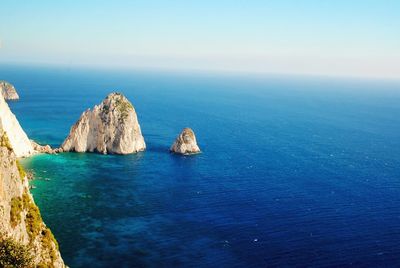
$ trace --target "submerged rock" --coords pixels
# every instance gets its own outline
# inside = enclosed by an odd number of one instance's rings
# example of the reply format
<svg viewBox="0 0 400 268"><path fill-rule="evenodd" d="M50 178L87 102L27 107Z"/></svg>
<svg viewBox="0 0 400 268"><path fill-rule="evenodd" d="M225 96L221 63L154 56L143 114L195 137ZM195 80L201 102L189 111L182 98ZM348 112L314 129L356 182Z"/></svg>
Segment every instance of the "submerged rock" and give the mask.
<svg viewBox="0 0 400 268"><path fill-rule="evenodd" d="M5 81L0 81L0 89L1 93L3 96L5 100L17 100L19 99L19 95L18 95L14 86L9 83Z"/></svg>
<svg viewBox="0 0 400 268"><path fill-rule="evenodd" d="M200 148L198 147L195 135L192 129L188 128L184 128L182 132L180 134L176 139L173 145L171 146L170 151L175 153L187 155L190 154L195 154L200 152Z"/></svg>
<svg viewBox="0 0 400 268"><path fill-rule="evenodd" d="M88 110L83 113L80 118L72 127L69 135L62 144L61 149L64 151L89 152L124 154L134 153L145 150L146 146L137 117L135 110L133 106L126 97L119 93L110 93L103 101L100 105L96 105L92 110Z"/></svg>

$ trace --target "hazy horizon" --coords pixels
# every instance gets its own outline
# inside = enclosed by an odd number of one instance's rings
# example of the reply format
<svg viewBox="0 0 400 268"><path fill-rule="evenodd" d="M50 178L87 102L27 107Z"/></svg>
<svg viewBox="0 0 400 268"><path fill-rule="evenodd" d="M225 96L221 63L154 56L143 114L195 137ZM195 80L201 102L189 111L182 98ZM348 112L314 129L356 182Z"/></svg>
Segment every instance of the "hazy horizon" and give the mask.
<svg viewBox="0 0 400 268"><path fill-rule="evenodd" d="M280 1L228 1L193 3L181 1L171 1L167 3L160 1L140 1L133 3L123 0L111 2L101 1L87 1L79 3L43 1L23 4L18 1L5 1L2 5L3 21L0 27L0 63L19 64L37 64L96 67L103 68L182 70L301 75L311 75L400 79L400 38L398 34L400 3L396 1L337 1L331 3L308 0L301 3L292 0Z"/></svg>

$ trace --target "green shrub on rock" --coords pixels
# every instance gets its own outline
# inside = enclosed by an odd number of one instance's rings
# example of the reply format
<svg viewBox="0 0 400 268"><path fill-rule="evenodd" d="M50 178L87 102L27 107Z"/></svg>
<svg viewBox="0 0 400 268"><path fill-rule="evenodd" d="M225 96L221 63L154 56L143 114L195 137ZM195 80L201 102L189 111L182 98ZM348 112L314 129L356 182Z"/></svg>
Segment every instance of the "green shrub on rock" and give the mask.
<svg viewBox="0 0 400 268"><path fill-rule="evenodd" d="M6 147L8 150L12 150L12 147L8 138L8 137L5 132L0 131L0 147Z"/></svg>
<svg viewBox="0 0 400 268"><path fill-rule="evenodd" d="M34 268L33 257L28 247L24 245L20 244L13 240L9 238L0 239L0 267L9 268Z"/></svg>
<svg viewBox="0 0 400 268"><path fill-rule="evenodd" d="M26 223L26 228L29 236L32 241L40 232L42 228L42 220L39 209L38 208L30 199L28 194L24 192L22 199L24 209L27 211L25 223Z"/></svg>
<svg viewBox="0 0 400 268"><path fill-rule="evenodd" d="M18 170L19 173L22 180L26 175L26 174L25 170L21 164L17 159L16 162L16 163Z"/></svg>
<svg viewBox="0 0 400 268"><path fill-rule="evenodd" d="M17 226L20 223L21 219L21 213L23 209L23 205L21 197L13 197L11 200L10 220L10 223L13 228Z"/></svg>

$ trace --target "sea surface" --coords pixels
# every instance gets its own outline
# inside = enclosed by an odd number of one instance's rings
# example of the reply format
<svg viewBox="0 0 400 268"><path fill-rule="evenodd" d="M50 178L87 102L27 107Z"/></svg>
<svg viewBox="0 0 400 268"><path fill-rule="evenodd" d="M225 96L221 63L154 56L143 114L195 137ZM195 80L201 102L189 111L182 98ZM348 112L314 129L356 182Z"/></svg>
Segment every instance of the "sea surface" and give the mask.
<svg viewBox="0 0 400 268"><path fill-rule="evenodd" d="M71 267L243 267L400 266L400 84L395 82L347 79L236 75L221 74L91 70L67 68L0 66L0 78L14 83L22 100L10 104L27 134L38 142L59 146L83 111L100 103L109 92L118 91L126 95L135 106L148 149L144 152L125 156L72 153L36 156L23 161L24 166L35 173L33 194L45 221L56 235L64 261ZM192 127L203 153L193 156L176 156L167 151L183 127Z"/></svg>

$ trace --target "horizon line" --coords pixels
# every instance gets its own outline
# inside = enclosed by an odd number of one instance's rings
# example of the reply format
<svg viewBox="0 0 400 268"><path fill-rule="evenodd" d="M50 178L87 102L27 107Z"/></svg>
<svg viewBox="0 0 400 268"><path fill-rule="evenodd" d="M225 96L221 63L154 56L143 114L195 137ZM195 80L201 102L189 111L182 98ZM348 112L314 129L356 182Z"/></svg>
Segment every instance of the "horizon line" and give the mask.
<svg viewBox="0 0 400 268"><path fill-rule="evenodd" d="M229 76L234 75L251 76L259 78L276 77L316 78L325 79L354 80L381 81L396 83L400 83L400 77L394 76L374 76L349 74L323 73L299 72L279 72L267 71L259 70L261 71L248 70L215 68L187 67L188 68L180 67L146 66L134 65L109 65L101 64L79 63L53 62L21 61L0 61L0 66L29 67L45 67L68 68L98 71L119 71L160 72L165 73L188 74L228 75Z"/></svg>

